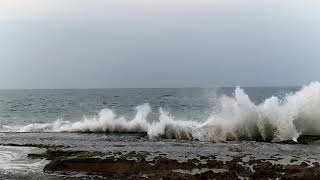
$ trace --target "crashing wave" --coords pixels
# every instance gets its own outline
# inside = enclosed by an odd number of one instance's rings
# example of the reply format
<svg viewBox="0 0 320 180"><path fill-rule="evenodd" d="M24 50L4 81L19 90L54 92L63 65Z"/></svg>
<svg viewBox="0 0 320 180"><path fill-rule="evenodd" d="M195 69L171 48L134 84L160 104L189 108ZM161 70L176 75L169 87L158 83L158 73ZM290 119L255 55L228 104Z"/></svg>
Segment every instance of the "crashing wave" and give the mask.
<svg viewBox="0 0 320 180"><path fill-rule="evenodd" d="M216 142L232 140L246 140L267 141L280 142L278 141L292 140L296 141L300 135L320 135L320 82L313 82L295 93L287 94L285 98L271 97L266 99L263 103L256 105L252 102L247 94L239 87L236 88L233 97L223 96L218 99L218 106L208 119L203 122L188 120L178 120L169 113L161 108L159 109L160 115L159 120L151 122L146 119L151 110L149 104L144 104L136 107L137 113L133 120L128 120L123 117L119 117L110 109L104 109L100 111L96 117L77 122L73 122L58 120L52 123L40 124L32 124L22 127L2 126L2 131L27 132L115 132L119 133L142 132L147 133L150 139L159 137L179 139L193 139L203 141L212 141Z"/></svg>

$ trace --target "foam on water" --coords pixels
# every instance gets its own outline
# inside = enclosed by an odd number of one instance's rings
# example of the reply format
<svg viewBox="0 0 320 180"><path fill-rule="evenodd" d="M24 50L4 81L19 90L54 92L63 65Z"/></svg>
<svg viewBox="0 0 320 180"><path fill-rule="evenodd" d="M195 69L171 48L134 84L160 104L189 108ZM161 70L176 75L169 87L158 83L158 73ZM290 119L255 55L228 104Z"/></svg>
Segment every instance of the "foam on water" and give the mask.
<svg viewBox="0 0 320 180"><path fill-rule="evenodd" d="M195 139L203 141L214 141L216 142L230 140L246 140L273 141L296 140L301 135L320 135L320 82L313 82L294 93L287 94L286 97L280 98L274 96L267 99L262 103L257 105L252 102L247 94L239 87L236 88L233 97L223 96L218 99L218 104L214 111L209 118L201 122L190 120L181 120L177 119L161 108L159 109L160 115L159 119L151 121L146 119L151 110L149 104L144 104L136 107L137 113L135 117L131 120L118 116L110 109L102 109L95 118L87 118L78 122L73 122L58 120L52 123L42 124L31 124L22 127L12 126L2 126L1 131L22 132L115 132L119 133L123 132L146 132L150 139L160 137L182 139Z"/></svg>
<svg viewBox="0 0 320 180"><path fill-rule="evenodd" d="M48 161L46 160L40 160L28 159L27 154L37 150L36 148L26 147L19 147L5 146L1 146L0 149L0 173L5 174L16 173L20 173L27 174L33 172L42 172L42 169Z"/></svg>

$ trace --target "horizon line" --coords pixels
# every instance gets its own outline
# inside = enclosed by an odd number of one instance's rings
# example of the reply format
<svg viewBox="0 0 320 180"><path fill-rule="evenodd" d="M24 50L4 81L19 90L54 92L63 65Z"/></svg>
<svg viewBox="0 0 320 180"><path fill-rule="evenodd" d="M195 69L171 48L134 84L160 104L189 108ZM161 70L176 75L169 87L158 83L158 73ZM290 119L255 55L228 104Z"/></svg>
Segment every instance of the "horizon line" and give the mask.
<svg viewBox="0 0 320 180"><path fill-rule="evenodd" d="M238 85L234 86L215 86L207 87L195 86L175 87L87 87L61 88L0 88L0 91L5 90L84 90L103 89L205 89L224 88L234 88L238 87L245 88L296 88L304 86L305 85L268 85L260 86L262 85L243 86Z"/></svg>

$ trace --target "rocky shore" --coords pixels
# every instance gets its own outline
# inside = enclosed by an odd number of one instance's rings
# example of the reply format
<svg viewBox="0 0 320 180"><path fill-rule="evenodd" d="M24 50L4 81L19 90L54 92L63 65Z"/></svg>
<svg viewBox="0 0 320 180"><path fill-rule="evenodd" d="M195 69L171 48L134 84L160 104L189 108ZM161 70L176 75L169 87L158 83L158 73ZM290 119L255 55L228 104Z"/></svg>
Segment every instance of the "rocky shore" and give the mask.
<svg viewBox="0 0 320 180"><path fill-rule="evenodd" d="M49 164L45 166L44 171L48 173L57 172L80 172L90 174L98 174L110 178L133 179L210 179L314 179L320 176L320 167L318 162L315 162L310 165L304 162L300 163L295 163L299 160L293 158L290 161L293 165L274 165L272 161L282 160L275 157L270 157L270 159L263 159L257 160L248 158L246 155L237 155L224 160L215 156L200 156L184 161L168 158L166 154L141 152L111 152L107 153L97 152L75 151L48 150L42 154L29 154L29 158L41 158L51 160Z"/></svg>
<svg viewBox="0 0 320 180"><path fill-rule="evenodd" d="M38 161L49 160L42 166L43 170L42 179L58 179L62 176L68 179L84 175L88 179L127 179L317 179L320 175L320 142L318 137L300 137L297 142L293 141L279 143L244 141L215 143L209 142L173 140L167 139L159 139L153 141L139 134L94 134L72 133L11 133L9 134L4 134L0 140L0 144L4 147L13 147L19 148L28 147L33 147L42 151L28 152L28 159ZM33 179L39 179L32 174L26 177L36 177ZM7 154L7 149L5 148L2 153ZM11 176L3 176L6 178Z"/></svg>

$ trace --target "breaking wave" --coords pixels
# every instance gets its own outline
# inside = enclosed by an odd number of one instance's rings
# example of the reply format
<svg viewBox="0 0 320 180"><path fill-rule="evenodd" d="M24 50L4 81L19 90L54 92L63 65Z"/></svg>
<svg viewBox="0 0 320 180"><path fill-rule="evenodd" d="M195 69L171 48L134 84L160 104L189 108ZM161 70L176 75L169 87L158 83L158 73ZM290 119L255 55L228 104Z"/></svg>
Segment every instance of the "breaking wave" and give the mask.
<svg viewBox="0 0 320 180"><path fill-rule="evenodd" d="M159 109L160 115L159 119L155 121L148 121L147 117L151 110L149 104L144 104L136 107L137 112L135 117L131 120L118 116L110 109L102 109L95 118L88 118L78 122L73 122L58 120L52 123L42 124L32 124L22 127L2 126L1 131L26 132L112 132L123 133L140 132L147 133L148 137L152 139L159 137L179 139L193 139L203 141L212 141L216 142L232 140L244 140L271 141L275 142L289 140L297 141L298 137L302 135L320 135L320 82L313 82L296 92L288 94L284 98L279 98L274 96L267 99L262 103L257 105L252 102L247 94L239 87L236 88L233 96L221 96L218 100L218 105L212 113L209 118L202 122L190 120L180 120L175 118L168 112L161 108Z"/></svg>

